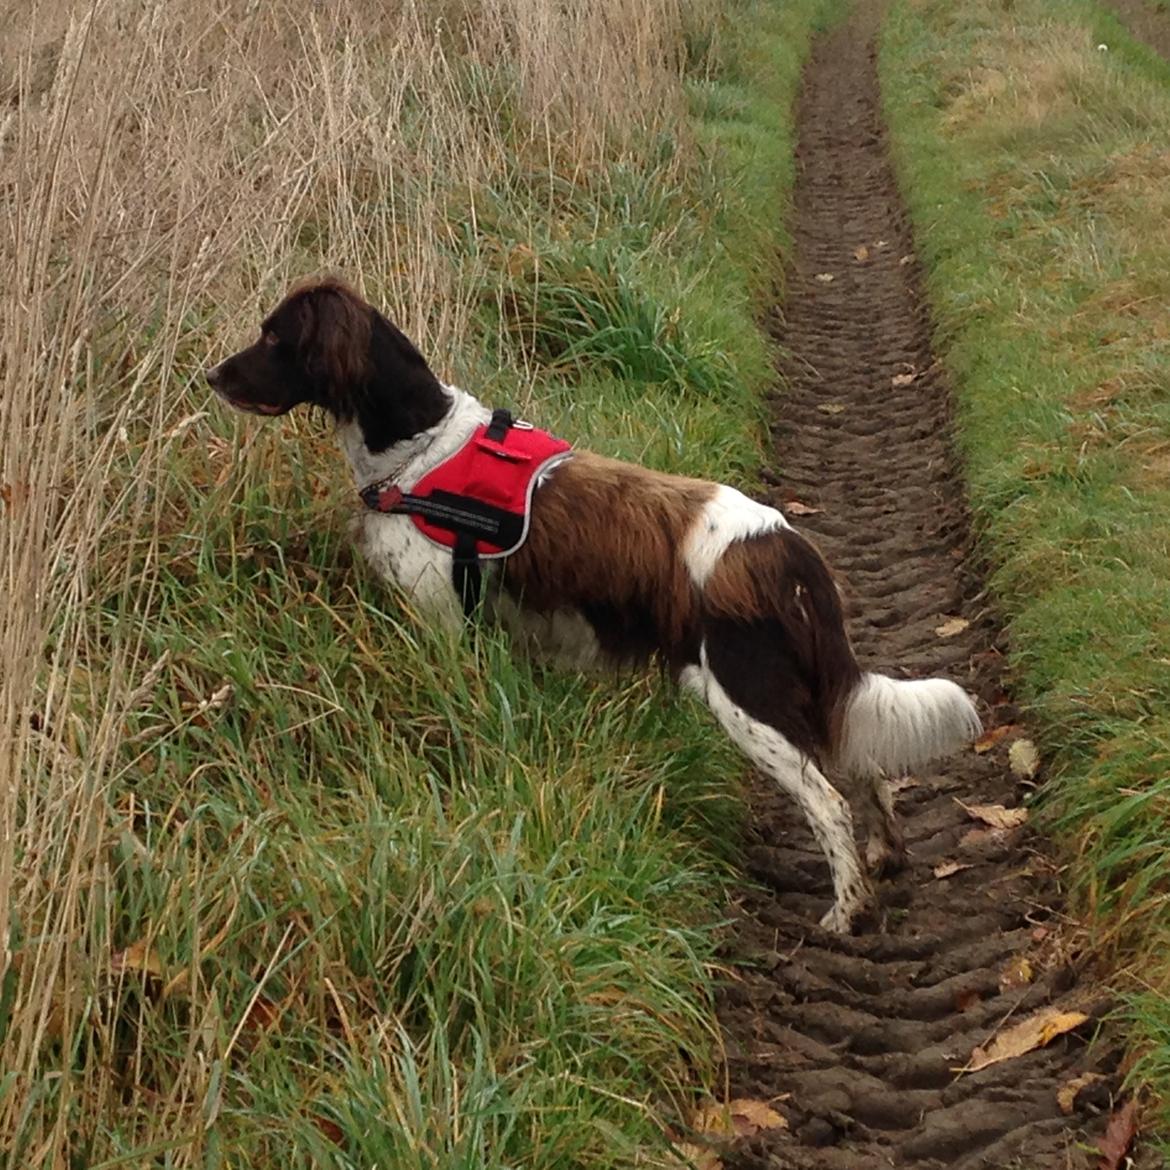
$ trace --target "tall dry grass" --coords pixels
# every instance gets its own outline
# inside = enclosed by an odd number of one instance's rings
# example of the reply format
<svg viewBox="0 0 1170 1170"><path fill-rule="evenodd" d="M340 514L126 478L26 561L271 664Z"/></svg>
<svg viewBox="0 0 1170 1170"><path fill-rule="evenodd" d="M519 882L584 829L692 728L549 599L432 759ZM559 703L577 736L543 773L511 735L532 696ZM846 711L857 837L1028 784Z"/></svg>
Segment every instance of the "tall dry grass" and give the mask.
<svg viewBox="0 0 1170 1170"><path fill-rule="evenodd" d="M113 1046L122 1023L109 983L153 971L149 946L111 956L119 911L110 897L112 847L134 816L133 797L111 795L133 722L167 665L147 650L147 631L159 601L158 575L186 506L178 480L210 459L239 459L228 486L217 464L217 489L230 493L290 457L278 438L247 438L235 455L209 430L204 412L215 411L199 372L242 340L294 276L337 269L364 285L430 353L459 356L469 344L471 311L498 258L482 241L481 210L516 197L517 215L556 217L560 185L600 182L614 162L639 157L658 128L681 119L685 32L708 22L707 0L428 0L268 3L251 0L110 0L88 3L5 3L0 14L0 273L0 897L0 1156L49 1167L154 1148L170 1166L198 1160L211 1072L194 1039L185 1047L173 1082L136 1107L132 1144L75 1145L85 1117L113 1117L140 1089L107 1059L76 1060L76 1038L89 1029ZM209 690L192 720L224 700ZM112 597L123 620L103 621Z"/></svg>

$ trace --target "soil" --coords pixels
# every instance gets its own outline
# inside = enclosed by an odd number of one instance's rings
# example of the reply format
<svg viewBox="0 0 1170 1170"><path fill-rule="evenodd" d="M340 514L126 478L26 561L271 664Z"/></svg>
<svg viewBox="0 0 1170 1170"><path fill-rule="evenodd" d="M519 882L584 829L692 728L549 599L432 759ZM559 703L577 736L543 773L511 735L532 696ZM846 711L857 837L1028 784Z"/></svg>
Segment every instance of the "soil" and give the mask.
<svg viewBox="0 0 1170 1170"><path fill-rule="evenodd" d="M1165 57L1170 58L1170 6L1162 0L1111 0L1109 5L1131 34Z"/></svg>
<svg viewBox="0 0 1170 1170"><path fill-rule="evenodd" d="M989 751L966 753L901 785L897 802L911 853L905 870L879 884L883 920L874 931L849 938L828 934L815 925L831 899L827 867L792 804L758 777L752 781L752 826L745 868L758 885L742 891L725 956L732 974L719 993L731 1096L772 1102L788 1124L739 1139L718 1154L727 1170L872 1170L891 1167L1051 1170L1099 1166L1097 1144L1120 1097L1121 1040L1105 1017L1114 1005L1077 960L1078 931L1062 913L1058 870L1029 826L992 831L959 804L1019 807L1028 790L1009 768L1008 748L1017 730ZM962 469L952 445L949 386L931 351L931 326L910 231L887 156L874 55L879 8L863 2L841 27L820 37L807 68L799 108L793 251L784 306L776 319L784 388L775 400L773 498L820 546L841 577L850 602L851 630L863 666L902 677L949 676L977 695L989 728L1019 724L1019 714L1005 690L1001 635L969 553ZM1083 1012L1089 1020L1045 1046L974 1072L962 1072L973 1051L1033 1012L1048 1008ZM1057 1092L1086 1072L1101 1078L1087 1082L1063 1112ZM1152 1152L1138 1153L1132 1166L1161 1165Z"/></svg>

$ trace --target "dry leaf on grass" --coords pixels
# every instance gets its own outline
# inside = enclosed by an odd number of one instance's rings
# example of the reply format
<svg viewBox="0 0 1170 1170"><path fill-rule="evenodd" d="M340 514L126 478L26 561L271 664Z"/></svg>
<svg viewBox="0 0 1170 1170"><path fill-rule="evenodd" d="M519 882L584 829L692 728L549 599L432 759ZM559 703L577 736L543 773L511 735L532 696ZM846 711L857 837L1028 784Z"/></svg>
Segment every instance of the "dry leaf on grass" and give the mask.
<svg viewBox="0 0 1170 1170"><path fill-rule="evenodd" d="M907 386L913 383L917 377L917 373L905 373L896 375L891 378L891 385L895 388L899 388Z"/></svg>
<svg viewBox="0 0 1170 1170"><path fill-rule="evenodd" d="M1030 780L1035 776L1039 768L1040 760L1039 754L1033 742L1029 739L1022 738L1013 742L1010 746L1008 756L1010 769L1017 778L1024 780Z"/></svg>
<svg viewBox="0 0 1170 1170"><path fill-rule="evenodd" d="M783 510L790 515L804 516L816 514L823 512L821 508L805 504L797 500L790 500L783 505Z"/></svg>
<svg viewBox="0 0 1170 1170"><path fill-rule="evenodd" d="M953 617L944 622L941 626L935 627L934 632L941 638L949 638L957 635L967 629L969 625L969 621L960 617Z"/></svg>
<svg viewBox="0 0 1170 1170"><path fill-rule="evenodd" d="M1056 1038L1078 1027L1090 1018L1082 1012L1064 1012L1050 1007L1032 1015L996 1035L986 1047L978 1046L973 1051L968 1065L961 1071L968 1072L978 1071L998 1062L1018 1057L1046 1045Z"/></svg>
<svg viewBox="0 0 1170 1170"><path fill-rule="evenodd" d="M834 274L825 272L827 273L817 273L815 278L818 282L825 283L831 283L834 279Z"/></svg>
<svg viewBox="0 0 1170 1170"><path fill-rule="evenodd" d="M682 1142L675 1142L674 1148L680 1156L681 1160L680 1164L700 1170L722 1170L722 1163L716 1153L712 1150L692 1143Z"/></svg>
<svg viewBox="0 0 1170 1170"><path fill-rule="evenodd" d="M115 953L111 956L109 967L111 973L115 975L135 971L161 978L165 975L163 965L156 951L148 945L145 939L140 939L121 951Z"/></svg>
<svg viewBox="0 0 1170 1170"><path fill-rule="evenodd" d="M958 799L957 802L969 816L997 830L1006 830L1018 827L1028 820L1028 810L1022 807L1010 808L998 804L978 805L968 805Z"/></svg>
<svg viewBox="0 0 1170 1170"><path fill-rule="evenodd" d="M983 754L995 747L1004 739L1021 729L1019 725L1013 724L1005 724L988 730L975 742L974 749L976 753Z"/></svg>
<svg viewBox="0 0 1170 1170"><path fill-rule="evenodd" d="M752 1099L734 1099L725 1105L714 1102L708 1102L698 1108L692 1121L692 1127L696 1132L735 1136L750 1136L766 1129L783 1128L787 1126L786 1119L765 1102Z"/></svg>
<svg viewBox="0 0 1170 1170"><path fill-rule="evenodd" d="M1082 1088L1103 1079L1101 1075L1093 1072L1086 1072L1062 1085L1057 1093L1057 1100L1061 1113L1067 1116L1074 1112L1076 1096Z"/></svg>
<svg viewBox="0 0 1170 1170"><path fill-rule="evenodd" d="M1137 1125L1137 1109L1136 1100L1132 1097L1111 1114L1105 1133L1099 1142L1098 1148L1102 1156L1098 1164L1097 1170L1120 1170L1136 1135Z"/></svg>
<svg viewBox="0 0 1170 1170"><path fill-rule="evenodd" d="M933 874L936 879L944 879L951 876L956 873L974 867L970 864L953 861L945 861L935 866L933 870Z"/></svg>

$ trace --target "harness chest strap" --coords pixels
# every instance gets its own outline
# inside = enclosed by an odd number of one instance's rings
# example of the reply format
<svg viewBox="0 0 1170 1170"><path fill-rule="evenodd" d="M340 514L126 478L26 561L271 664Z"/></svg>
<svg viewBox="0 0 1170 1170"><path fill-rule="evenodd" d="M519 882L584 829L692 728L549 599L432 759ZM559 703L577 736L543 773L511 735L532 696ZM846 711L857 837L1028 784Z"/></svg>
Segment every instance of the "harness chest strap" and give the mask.
<svg viewBox="0 0 1170 1170"><path fill-rule="evenodd" d="M527 538L533 493L541 473L569 456L572 445L526 423L515 421L508 410L495 410L489 423L478 427L465 445L419 480L411 493L405 493L391 480L380 481L360 490L364 505L376 511L410 515L418 530L431 541L453 551L453 585L468 616L477 607L481 590L480 559L500 559L517 551Z"/></svg>

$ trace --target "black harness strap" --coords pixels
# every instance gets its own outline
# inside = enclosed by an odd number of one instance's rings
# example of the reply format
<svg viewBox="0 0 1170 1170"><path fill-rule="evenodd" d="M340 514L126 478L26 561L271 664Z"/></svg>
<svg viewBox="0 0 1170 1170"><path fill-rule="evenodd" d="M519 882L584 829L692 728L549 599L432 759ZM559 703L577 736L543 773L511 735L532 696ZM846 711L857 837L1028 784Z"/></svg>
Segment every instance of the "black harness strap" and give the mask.
<svg viewBox="0 0 1170 1170"><path fill-rule="evenodd" d="M493 410L491 420L485 433L485 437L497 443L502 442L507 432L514 424L514 418L510 411L501 408Z"/></svg>
<svg viewBox="0 0 1170 1170"><path fill-rule="evenodd" d="M362 489L361 496L366 506L376 511L417 515L456 534L453 550L452 583L466 616L471 617L478 607L482 590L482 573L477 545L480 539L503 548L511 548L520 541L524 533L525 518L476 500L436 489L426 496L406 494L384 481ZM483 436L497 443L502 443L509 429L515 424L511 411L496 409Z"/></svg>

